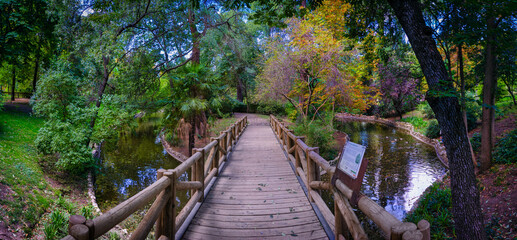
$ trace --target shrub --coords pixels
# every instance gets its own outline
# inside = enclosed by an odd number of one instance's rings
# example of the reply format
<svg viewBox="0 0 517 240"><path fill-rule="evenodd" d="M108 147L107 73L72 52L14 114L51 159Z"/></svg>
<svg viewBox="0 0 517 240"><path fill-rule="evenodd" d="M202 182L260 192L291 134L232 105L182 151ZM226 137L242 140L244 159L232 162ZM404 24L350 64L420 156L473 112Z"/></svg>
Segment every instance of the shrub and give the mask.
<svg viewBox="0 0 517 240"><path fill-rule="evenodd" d="M425 132L425 136L429 138L438 138L440 135L440 127L437 120L436 119L432 119L429 123L427 127Z"/></svg>
<svg viewBox="0 0 517 240"><path fill-rule="evenodd" d="M284 104L276 102L271 102L267 103L259 103L259 104L256 109L256 113L258 113L268 115L272 114L276 116L285 116L286 114L286 112Z"/></svg>
<svg viewBox="0 0 517 240"><path fill-rule="evenodd" d="M473 150L475 152L479 152L481 145L481 134L478 132L477 132L473 134L472 138L470 138L470 142Z"/></svg>
<svg viewBox="0 0 517 240"><path fill-rule="evenodd" d="M498 143L495 149L494 150L494 162L499 163L516 163L517 161L517 129L514 129L514 130L505 135Z"/></svg>
<svg viewBox="0 0 517 240"><path fill-rule="evenodd" d="M415 128L416 130L421 131L425 130L428 125L428 122L424 121L421 117L408 117L401 119L402 122L406 122L412 124Z"/></svg>
<svg viewBox="0 0 517 240"><path fill-rule="evenodd" d="M443 189L440 188L440 184L436 183L430 186L427 193L422 196L417 208L406 217L406 221L417 223L423 219L427 220L431 225L431 239L443 239L452 237L454 234L454 229L451 211L452 207L451 198L451 191L449 188Z"/></svg>
<svg viewBox="0 0 517 240"><path fill-rule="evenodd" d="M334 131L330 125L323 122L319 120L312 122L312 124L304 123L297 123L294 127L294 134L300 136L306 136L306 142L308 146L315 147L319 147L319 154L324 158L328 160L334 159L337 155L337 151L332 147L335 145L333 135Z"/></svg>
<svg viewBox="0 0 517 240"><path fill-rule="evenodd" d="M420 111L424 114L425 118L430 119L436 118L434 112L430 106L427 101L424 101L417 107L419 111Z"/></svg>
<svg viewBox="0 0 517 240"><path fill-rule="evenodd" d="M67 225L68 214L64 213L59 210L54 210L50 215L50 222L44 226L45 239L58 239L62 238L66 236L68 231L67 232L68 223Z"/></svg>

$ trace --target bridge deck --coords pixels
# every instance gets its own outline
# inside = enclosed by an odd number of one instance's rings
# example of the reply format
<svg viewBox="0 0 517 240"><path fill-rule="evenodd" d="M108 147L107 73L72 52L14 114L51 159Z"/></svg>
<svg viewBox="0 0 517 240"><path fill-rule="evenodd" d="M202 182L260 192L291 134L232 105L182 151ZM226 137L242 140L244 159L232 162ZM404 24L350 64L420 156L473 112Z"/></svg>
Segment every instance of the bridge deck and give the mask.
<svg viewBox="0 0 517 240"><path fill-rule="evenodd" d="M184 239L288 239L292 238L307 239L328 239L328 238L281 148L265 119L249 118L250 124L241 137L232 154L194 218L183 236Z"/></svg>

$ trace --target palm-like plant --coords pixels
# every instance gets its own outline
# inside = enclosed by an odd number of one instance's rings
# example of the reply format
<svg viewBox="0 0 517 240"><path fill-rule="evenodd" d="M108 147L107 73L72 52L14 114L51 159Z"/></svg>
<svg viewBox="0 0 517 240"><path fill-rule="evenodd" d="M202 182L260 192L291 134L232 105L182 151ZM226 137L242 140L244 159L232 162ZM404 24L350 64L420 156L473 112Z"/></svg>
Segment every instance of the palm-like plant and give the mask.
<svg viewBox="0 0 517 240"><path fill-rule="evenodd" d="M166 109L170 111L167 118L175 122L182 119L190 124L188 149L190 156L194 147L196 131L201 135L205 135L207 121L206 112L212 109L219 109L220 105L220 101L217 93L220 88L210 76L210 70L199 64L187 64L187 65L175 71L169 81L172 91L170 107Z"/></svg>

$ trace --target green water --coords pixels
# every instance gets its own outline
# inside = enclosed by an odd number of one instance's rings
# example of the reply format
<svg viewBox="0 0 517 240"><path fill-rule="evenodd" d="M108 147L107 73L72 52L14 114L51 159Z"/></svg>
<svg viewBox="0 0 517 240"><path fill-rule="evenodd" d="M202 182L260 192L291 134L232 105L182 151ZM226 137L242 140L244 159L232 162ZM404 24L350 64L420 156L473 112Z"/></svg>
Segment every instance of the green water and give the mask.
<svg viewBox="0 0 517 240"><path fill-rule="evenodd" d="M104 211L129 198L150 185L156 181L157 170L161 168L166 169L173 169L181 163L169 156L163 148L157 133L157 128L155 123L160 119L156 118L146 118L145 120L139 119L138 127L134 129L121 132L118 142L109 144L103 144L101 152L102 160L101 168L96 176L95 185L95 194L100 208ZM186 191L177 193L177 202L179 206L189 198ZM188 172L180 177L184 179L188 178Z"/></svg>
<svg viewBox="0 0 517 240"><path fill-rule="evenodd" d="M348 134L352 142L366 146L364 158L368 158L368 165L362 185L361 192L375 201L398 219L403 220L409 211L415 204L426 188L446 173L446 169L436 155L434 148L417 140L400 130L380 124L350 121L342 122L337 121L335 128ZM381 238L373 222L360 214L358 214L365 229L371 239Z"/></svg>

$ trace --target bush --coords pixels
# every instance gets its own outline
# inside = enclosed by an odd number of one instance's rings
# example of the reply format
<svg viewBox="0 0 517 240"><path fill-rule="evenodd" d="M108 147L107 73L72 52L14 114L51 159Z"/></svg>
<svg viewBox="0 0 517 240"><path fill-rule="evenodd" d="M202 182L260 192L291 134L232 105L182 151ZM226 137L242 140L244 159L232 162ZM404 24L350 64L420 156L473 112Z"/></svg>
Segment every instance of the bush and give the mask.
<svg viewBox="0 0 517 240"><path fill-rule="evenodd" d="M406 221L412 222L416 224L419 221L423 219L427 220L431 225L431 239L444 239L452 237L454 234L454 229L451 211L452 207L451 198L451 191L449 188L443 189L440 188L440 184L436 183L430 186L428 192L422 196L417 208L406 217Z"/></svg>
<svg viewBox="0 0 517 240"><path fill-rule="evenodd" d="M286 116L286 112L284 104L277 102L271 102L269 103L259 103L256 109L256 113L265 114L263 115L268 115L272 114L276 116Z"/></svg>
<svg viewBox="0 0 517 240"><path fill-rule="evenodd" d="M424 121L421 117L407 117L400 120L400 121L409 123L413 125L417 131L421 131L425 130L428 125L428 122Z"/></svg>
<svg viewBox="0 0 517 240"><path fill-rule="evenodd" d="M514 129L514 130L507 134L498 142L496 147L494 150L494 162L499 163L516 163L517 161L517 129Z"/></svg>
<svg viewBox="0 0 517 240"><path fill-rule="evenodd" d="M475 152L479 152L481 145L481 134L478 132L477 132L473 134L472 138L470 138L470 142L473 150Z"/></svg>
<svg viewBox="0 0 517 240"><path fill-rule="evenodd" d="M429 123L427 127L424 135L429 138L438 138L440 135L440 127L437 120L436 119L432 119Z"/></svg>
<svg viewBox="0 0 517 240"><path fill-rule="evenodd" d="M68 221L67 220L69 216L68 214L63 212L59 210L54 210L50 215L50 222L44 226L45 239L59 239L65 237L67 234Z"/></svg>
<svg viewBox="0 0 517 240"><path fill-rule="evenodd" d="M475 94L471 92L467 92L466 95L466 111L467 119L468 131L470 131L476 128L477 126L477 122L481 115L482 108L481 107L476 100L475 101L476 96Z"/></svg>
<svg viewBox="0 0 517 240"><path fill-rule="evenodd" d="M430 119L436 118L435 117L435 115L432 109L426 100L417 107L419 111L420 111L424 114L425 118Z"/></svg>
<svg viewBox="0 0 517 240"><path fill-rule="evenodd" d="M295 135L300 136L307 136L305 141L308 146L315 147L319 147L319 152L322 157L328 160L334 159L337 155L337 151L332 147L335 145L333 135L334 131L330 125L323 122L319 120L312 122L312 124L304 123L298 123L294 126L293 130Z"/></svg>

